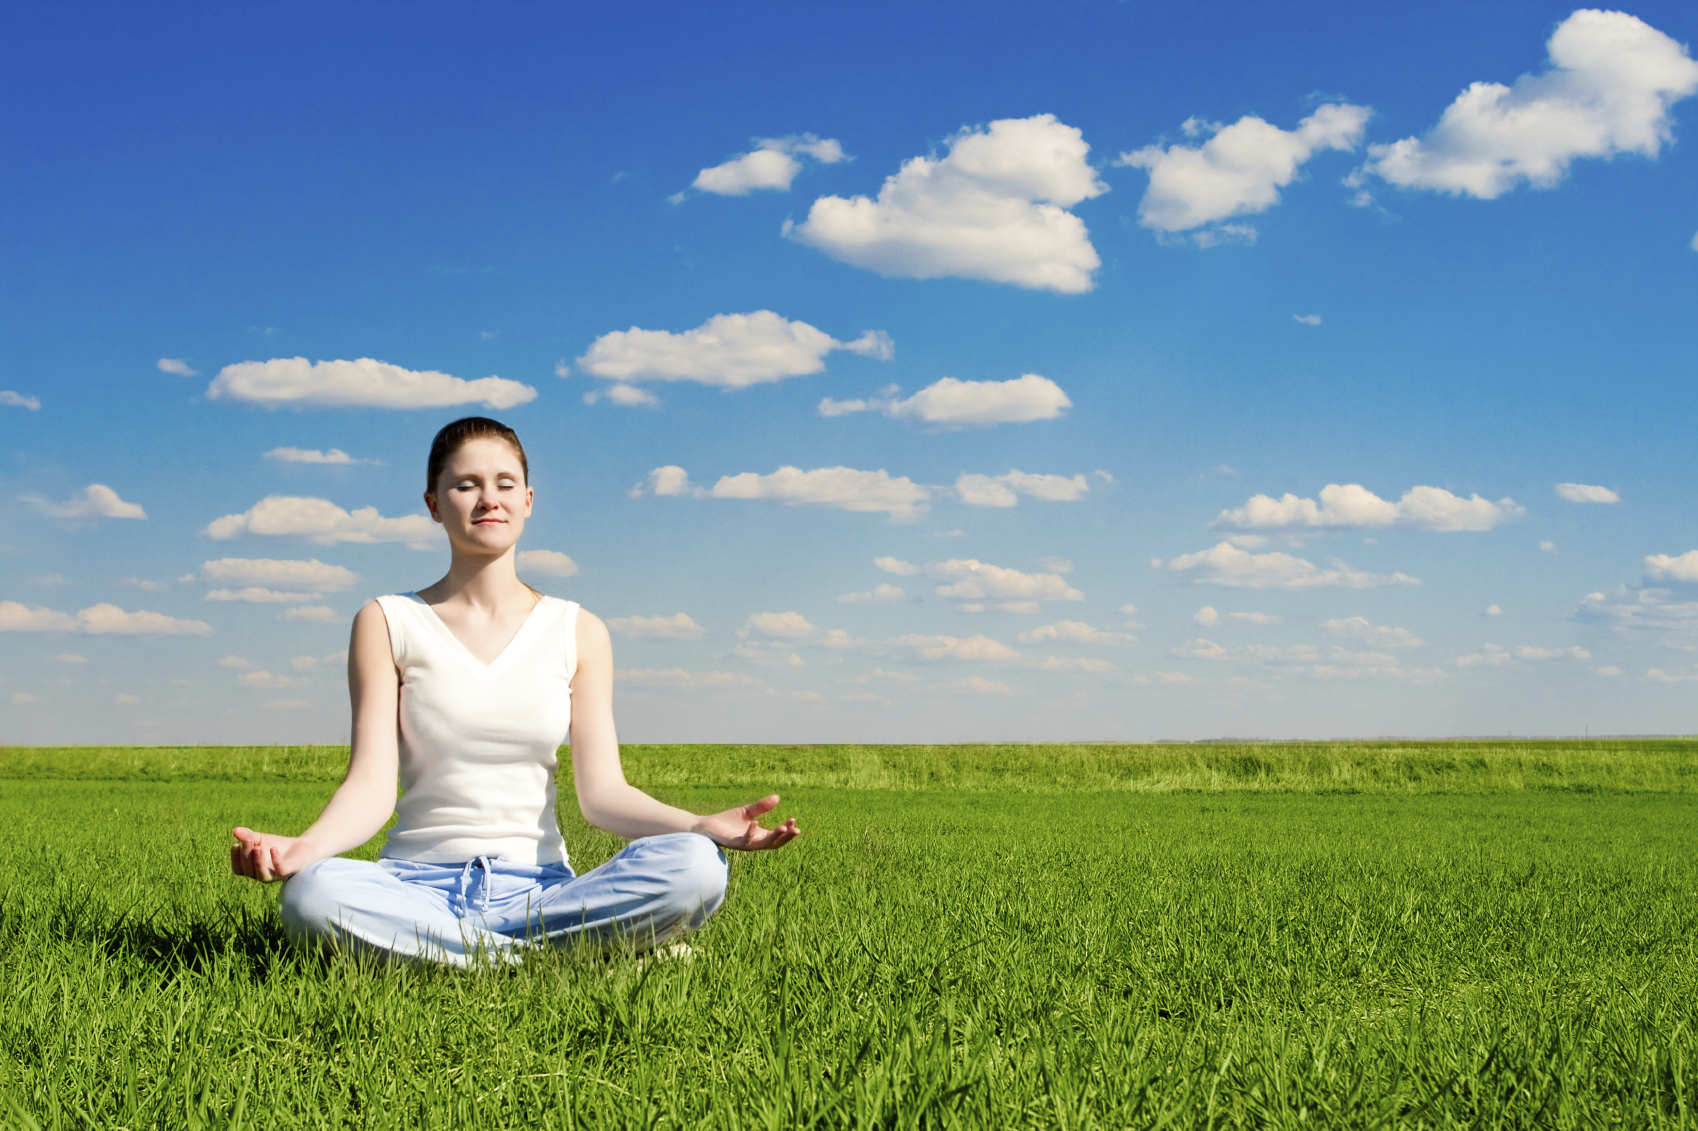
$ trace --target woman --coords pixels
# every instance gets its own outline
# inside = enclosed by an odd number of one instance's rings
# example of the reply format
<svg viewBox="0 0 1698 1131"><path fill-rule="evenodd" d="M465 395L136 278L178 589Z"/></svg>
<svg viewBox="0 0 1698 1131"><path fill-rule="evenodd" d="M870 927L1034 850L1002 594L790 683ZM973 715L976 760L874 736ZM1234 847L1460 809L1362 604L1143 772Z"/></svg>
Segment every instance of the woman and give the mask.
<svg viewBox="0 0 1698 1131"><path fill-rule="evenodd" d="M777 849L800 834L793 818L770 830L757 820L779 803L777 795L703 817L660 803L624 781L611 705L613 673L609 635L602 621L571 603L538 594L517 578L515 550L533 502L525 454L515 432L494 420L474 416L447 425L436 435L428 460L426 505L448 534L452 556L448 575L424 590L370 601L355 617L348 656L353 725L349 772L316 821L297 838L234 828L233 871L258 881L286 880L280 905L286 933L296 943L324 942L394 958L465 965L479 954L511 959L522 944L597 940L647 949L701 927L724 899L727 868L722 849ZM610 862L580 877L571 871L554 813L556 751L569 738L579 807L589 823L633 840ZM338 858L375 835L399 811L377 864Z"/></svg>

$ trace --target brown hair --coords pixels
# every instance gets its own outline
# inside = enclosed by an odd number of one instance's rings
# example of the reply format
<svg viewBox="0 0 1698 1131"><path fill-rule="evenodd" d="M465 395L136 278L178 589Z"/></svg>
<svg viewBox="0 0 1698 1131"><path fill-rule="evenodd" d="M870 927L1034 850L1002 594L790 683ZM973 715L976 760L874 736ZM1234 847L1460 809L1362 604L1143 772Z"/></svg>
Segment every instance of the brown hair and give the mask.
<svg viewBox="0 0 1698 1131"><path fill-rule="evenodd" d="M490 418L473 416L459 419L448 424L438 431L432 442L427 463L427 493L435 494L436 484L448 459L469 442L485 438L499 439L509 443L518 456L522 472L528 486L528 461L522 444L516 432L508 426Z"/></svg>

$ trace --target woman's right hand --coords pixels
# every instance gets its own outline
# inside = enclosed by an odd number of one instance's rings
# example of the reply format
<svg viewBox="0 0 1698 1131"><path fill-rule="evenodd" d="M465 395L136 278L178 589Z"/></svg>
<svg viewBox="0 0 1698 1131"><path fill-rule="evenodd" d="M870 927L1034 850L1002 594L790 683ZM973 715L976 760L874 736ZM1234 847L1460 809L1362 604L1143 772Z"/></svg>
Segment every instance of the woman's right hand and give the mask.
<svg viewBox="0 0 1698 1131"><path fill-rule="evenodd" d="M231 863L234 874L264 882L288 878L312 862L307 845L299 838L259 833L245 827L236 827L231 831L238 843L231 846Z"/></svg>

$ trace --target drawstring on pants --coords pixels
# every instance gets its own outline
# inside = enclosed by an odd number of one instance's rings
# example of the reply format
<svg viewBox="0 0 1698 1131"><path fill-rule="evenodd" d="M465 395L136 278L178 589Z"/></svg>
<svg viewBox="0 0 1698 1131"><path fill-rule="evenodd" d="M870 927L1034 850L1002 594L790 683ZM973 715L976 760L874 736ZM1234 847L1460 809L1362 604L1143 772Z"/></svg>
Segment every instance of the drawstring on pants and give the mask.
<svg viewBox="0 0 1698 1131"><path fill-rule="evenodd" d="M470 883L472 869L476 866L484 872L484 880L481 891L479 911L487 915L490 909L491 866L489 857L480 855L466 862L462 871L459 884L459 900L462 916L469 912L468 887Z"/></svg>

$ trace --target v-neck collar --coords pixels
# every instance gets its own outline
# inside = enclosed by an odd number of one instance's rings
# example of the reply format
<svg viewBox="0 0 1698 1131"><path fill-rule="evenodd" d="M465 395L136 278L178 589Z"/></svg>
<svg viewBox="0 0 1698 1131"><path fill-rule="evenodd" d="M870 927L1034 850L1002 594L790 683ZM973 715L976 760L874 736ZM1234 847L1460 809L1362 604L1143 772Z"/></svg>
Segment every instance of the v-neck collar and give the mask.
<svg viewBox="0 0 1698 1131"><path fill-rule="evenodd" d="M514 647L536 619L538 612L549 599L545 594L533 606L521 624L496 657L486 665L462 642L431 605L416 592L406 594L423 609L431 621L474 666L485 672L492 672L514 651Z"/></svg>

